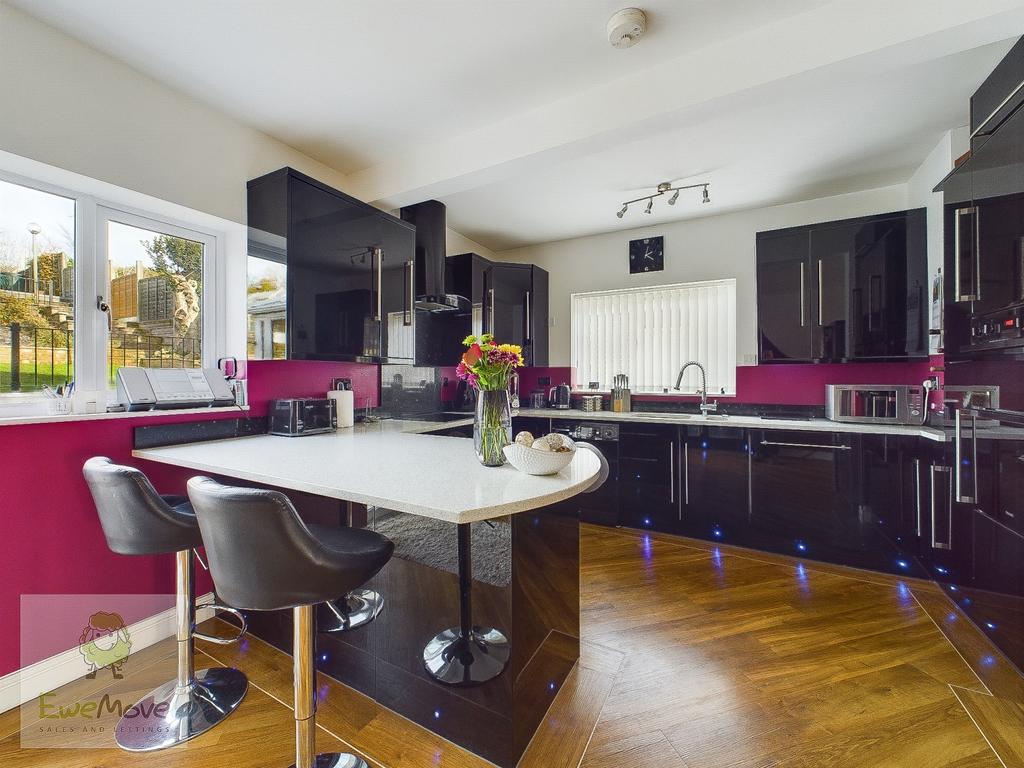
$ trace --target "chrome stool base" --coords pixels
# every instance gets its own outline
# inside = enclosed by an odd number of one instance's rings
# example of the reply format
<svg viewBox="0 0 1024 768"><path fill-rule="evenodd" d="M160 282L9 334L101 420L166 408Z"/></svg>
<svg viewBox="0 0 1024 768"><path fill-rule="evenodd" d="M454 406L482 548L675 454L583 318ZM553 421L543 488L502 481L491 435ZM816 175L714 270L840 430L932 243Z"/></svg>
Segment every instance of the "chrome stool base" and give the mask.
<svg viewBox="0 0 1024 768"><path fill-rule="evenodd" d="M363 626L374 620L380 613L384 605L384 598L379 592L367 589L357 589L338 600L320 604L317 609L317 631L325 633L343 632Z"/></svg>
<svg viewBox="0 0 1024 768"><path fill-rule="evenodd" d="M195 672L193 684L185 688L179 688L176 681L171 681L159 687L134 705L120 720L115 729L115 741L125 751L144 752L162 749L180 744L202 734L229 716L239 705L247 692L248 682L243 672L232 668L211 668Z"/></svg>
<svg viewBox="0 0 1024 768"><path fill-rule="evenodd" d="M354 755L346 753L321 753L316 756L312 766L298 766L298 764L294 764L289 768L370 768L368 764L360 758Z"/></svg>
<svg viewBox="0 0 1024 768"><path fill-rule="evenodd" d="M469 636L462 635L460 628L450 628L436 635L426 646L423 653L424 662L427 672L435 679L448 685L459 686L479 684L495 678L504 671L510 656L510 645L508 640L498 629L473 626Z"/></svg>

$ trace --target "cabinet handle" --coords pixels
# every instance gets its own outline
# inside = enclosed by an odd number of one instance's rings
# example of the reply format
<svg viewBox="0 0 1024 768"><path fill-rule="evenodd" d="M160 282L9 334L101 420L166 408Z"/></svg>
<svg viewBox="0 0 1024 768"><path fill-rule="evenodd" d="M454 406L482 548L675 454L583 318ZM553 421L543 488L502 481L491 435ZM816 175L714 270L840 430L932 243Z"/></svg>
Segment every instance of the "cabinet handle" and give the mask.
<svg viewBox="0 0 1024 768"><path fill-rule="evenodd" d="M952 549L953 537L952 515L953 507L953 481L950 467L931 465L931 548L948 550ZM944 474L946 478L947 511L948 515L947 538L946 542L938 542L937 535L936 502L938 495L936 484L936 474Z"/></svg>
<svg viewBox="0 0 1024 768"><path fill-rule="evenodd" d="M675 491L674 478L675 474L674 470L675 466L675 453L674 449L675 445L675 440L673 439L669 441L670 455L670 503L675 503Z"/></svg>
<svg viewBox="0 0 1024 768"><path fill-rule="evenodd" d="M532 291L527 291L525 295L525 328L524 337L526 342L531 341L531 327L532 323L531 308L531 297Z"/></svg>
<svg viewBox="0 0 1024 768"><path fill-rule="evenodd" d="M806 264L803 262L800 263L800 288L799 292L800 298L800 326L805 328L806 324Z"/></svg>
<svg viewBox="0 0 1024 768"><path fill-rule="evenodd" d="M405 312L403 315L403 325L410 326L413 324L413 309L415 300L414 265L414 261L410 260L405 263L405 267L407 274L407 302Z"/></svg>
<svg viewBox="0 0 1024 768"><path fill-rule="evenodd" d="M922 516L920 458L914 458L912 464L913 464L915 496L916 522L916 536L919 537L922 535Z"/></svg>
<svg viewBox="0 0 1024 768"><path fill-rule="evenodd" d="M791 447L830 450L842 450L847 451L852 450L852 446L842 445L829 445L802 443L780 442L762 440L759 445L766 446Z"/></svg>
<svg viewBox="0 0 1024 768"><path fill-rule="evenodd" d="M687 505L689 504L689 472L688 449L688 443L684 443L683 446L684 470L684 498Z"/></svg>
<svg viewBox="0 0 1024 768"><path fill-rule="evenodd" d="M980 229L979 222L980 212L978 206L954 210L954 270L955 292L957 302L977 301L981 298L980 263ZM973 222L972 241L972 247L974 259L974 267L970 287L967 292L963 292L962 273L962 219L966 217L971 217Z"/></svg>
<svg viewBox="0 0 1024 768"><path fill-rule="evenodd" d="M820 328L823 324L823 262L820 258L817 263L818 291L818 325Z"/></svg>
<svg viewBox="0 0 1024 768"><path fill-rule="evenodd" d="M489 324L486 331L493 334L495 329L494 321L495 289L491 287L488 291L488 304Z"/></svg>
<svg viewBox="0 0 1024 768"><path fill-rule="evenodd" d="M977 466L977 440L976 417L972 413L972 456L970 460L973 482L973 495L969 496L964 493L962 478L963 459L962 454L962 411L958 409L954 411L954 464L955 500L962 503L975 503L978 495Z"/></svg>
<svg viewBox="0 0 1024 768"><path fill-rule="evenodd" d="M374 320L379 322L382 318L382 272L383 250L380 248L373 248L371 258L371 270L376 263L376 295L374 311L375 311Z"/></svg>

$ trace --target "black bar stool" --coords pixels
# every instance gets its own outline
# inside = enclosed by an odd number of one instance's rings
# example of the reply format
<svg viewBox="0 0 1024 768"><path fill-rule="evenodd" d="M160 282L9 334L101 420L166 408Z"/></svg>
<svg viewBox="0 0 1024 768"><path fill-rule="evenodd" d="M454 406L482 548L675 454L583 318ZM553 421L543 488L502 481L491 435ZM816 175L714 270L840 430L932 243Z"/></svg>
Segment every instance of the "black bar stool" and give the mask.
<svg viewBox="0 0 1024 768"><path fill-rule="evenodd" d="M293 610L293 646L296 741L296 761L292 768L369 768L363 760L351 754L315 754L315 605L339 598L368 581L390 560L394 548L391 541L372 531L355 528L306 527L286 495L276 491L225 486L207 477L193 477L188 483L188 493L196 511L218 596L243 610Z"/></svg>
<svg viewBox="0 0 1024 768"><path fill-rule="evenodd" d="M323 633L336 633L347 632L369 624L380 614L384 605L384 597L374 590L363 588L351 591L337 600L328 601L319 605L316 610L317 631ZM345 502L347 526L354 527L353 502ZM310 526L311 530L319 526Z"/></svg>
<svg viewBox="0 0 1024 768"><path fill-rule="evenodd" d="M176 554L176 596L177 677L154 690L134 706L135 716L129 720L122 717L115 730L115 740L120 747L129 751L151 751L176 745L202 734L223 720L237 708L247 691L248 681L238 669L217 667L195 671L194 666L194 637L224 642L195 632L195 595L193 550L203 545L198 522L185 496L160 496L142 472L132 467L117 465L104 457L93 457L84 464L83 473L91 492L109 548L116 553L128 555ZM240 617L237 611L227 606L215 605L220 610L227 610Z"/></svg>
<svg viewBox="0 0 1024 768"><path fill-rule="evenodd" d="M472 617L472 591L471 523L457 524L457 539L460 625L442 631L433 637L423 649L423 660L426 671L434 679L447 685L464 687L484 683L500 675L507 666L511 650L509 640L499 629L474 625ZM576 441L576 447L593 452L601 463L600 473L582 493L593 493L607 480L610 470L606 457L592 444Z"/></svg>

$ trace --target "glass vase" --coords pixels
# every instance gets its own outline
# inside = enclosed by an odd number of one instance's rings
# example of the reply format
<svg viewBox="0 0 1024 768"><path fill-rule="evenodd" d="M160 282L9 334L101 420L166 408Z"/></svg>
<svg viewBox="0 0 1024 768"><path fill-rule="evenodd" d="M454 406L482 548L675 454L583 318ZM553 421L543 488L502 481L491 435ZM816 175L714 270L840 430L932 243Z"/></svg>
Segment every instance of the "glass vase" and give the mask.
<svg viewBox="0 0 1024 768"><path fill-rule="evenodd" d="M512 441L512 425L510 401L507 389L478 391L474 422L474 448L479 461L485 466L500 466L506 463L506 459L502 449Z"/></svg>

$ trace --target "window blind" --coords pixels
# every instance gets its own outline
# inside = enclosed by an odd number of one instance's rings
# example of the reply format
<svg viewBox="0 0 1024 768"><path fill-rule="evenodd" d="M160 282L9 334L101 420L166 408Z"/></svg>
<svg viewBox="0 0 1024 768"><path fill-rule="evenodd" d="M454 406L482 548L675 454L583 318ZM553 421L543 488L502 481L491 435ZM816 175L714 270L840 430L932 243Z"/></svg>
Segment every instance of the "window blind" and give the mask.
<svg viewBox="0 0 1024 768"><path fill-rule="evenodd" d="M692 360L702 363L707 370L709 394L736 394L736 284L733 279L632 289L571 294L571 357L581 386L597 380L603 388L610 388L616 373L629 375L631 389L635 392L659 392L666 387L671 388L683 363ZM699 370L691 366L681 384L684 393L695 393L701 386Z"/></svg>

